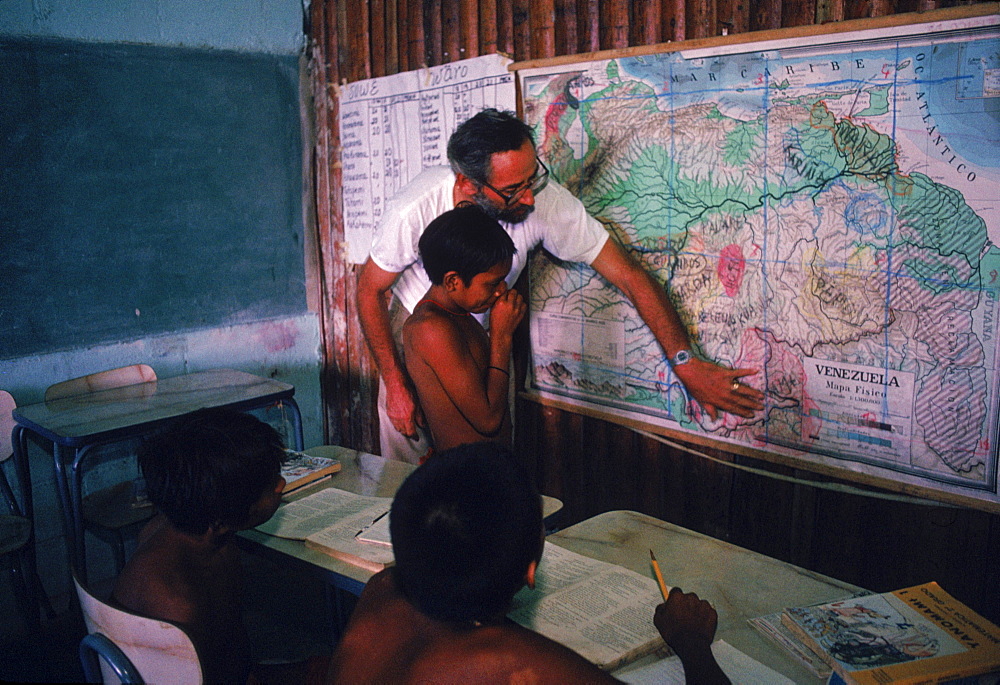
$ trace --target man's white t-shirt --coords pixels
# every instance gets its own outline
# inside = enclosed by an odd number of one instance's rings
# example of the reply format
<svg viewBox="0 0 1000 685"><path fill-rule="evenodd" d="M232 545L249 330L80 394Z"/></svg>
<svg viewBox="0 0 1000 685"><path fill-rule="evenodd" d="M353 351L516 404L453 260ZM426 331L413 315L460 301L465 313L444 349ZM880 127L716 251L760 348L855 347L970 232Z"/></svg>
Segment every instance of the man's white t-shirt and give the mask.
<svg viewBox="0 0 1000 685"><path fill-rule="evenodd" d="M372 261L384 271L400 274L392 291L410 313L431 286L419 258L418 241L423 231L432 220L455 206L453 192L456 178L450 167L432 167L422 172L396 194L386 208L375 234L370 254ZM610 235L601 224L587 213L582 203L563 187L551 181L535 198L535 209L524 222L515 224L501 223L512 239L517 249L507 283L512 286L521 272L531 249L540 243L552 254L563 261L593 263Z"/></svg>

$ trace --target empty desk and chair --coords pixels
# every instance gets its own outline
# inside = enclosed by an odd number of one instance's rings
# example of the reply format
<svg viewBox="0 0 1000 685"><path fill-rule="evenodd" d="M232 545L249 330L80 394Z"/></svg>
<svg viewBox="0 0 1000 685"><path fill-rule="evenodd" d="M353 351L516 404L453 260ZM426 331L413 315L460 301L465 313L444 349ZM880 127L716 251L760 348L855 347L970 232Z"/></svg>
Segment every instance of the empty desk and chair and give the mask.
<svg viewBox="0 0 1000 685"><path fill-rule="evenodd" d="M106 387L17 408L12 412L16 425L13 431L15 456L26 463L24 434L30 433L52 443L57 492L62 508L71 562L83 581L87 582L83 511L82 478L88 454L99 447L146 435L176 418L203 408L225 407L241 411L250 411L278 404L288 408L295 448L303 449L301 413L293 398L294 385L230 369L215 369L168 378L149 380L117 387Z"/></svg>

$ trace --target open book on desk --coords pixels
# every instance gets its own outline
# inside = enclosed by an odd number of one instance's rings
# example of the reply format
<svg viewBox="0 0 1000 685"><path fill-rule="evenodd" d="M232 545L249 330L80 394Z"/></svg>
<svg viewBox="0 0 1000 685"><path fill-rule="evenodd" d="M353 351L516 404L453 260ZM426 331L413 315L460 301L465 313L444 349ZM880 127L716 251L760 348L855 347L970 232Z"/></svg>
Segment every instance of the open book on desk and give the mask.
<svg viewBox="0 0 1000 685"><path fill-rule="evenodd" d="M357 541L371 544L382 545L391 548L392 544L389 524L390 522L389 511L377 518L369 525L363 528L356 537Z"/></svg>
<svg viewBox="0 0 1000 685"><path fill-rule="evenodd" d="M394 558L391 546L363 542L358 539L359 534L381 517L385 521L392 502L391 498L359 495L334 488L327 488L296 501L282 504L269 521L257 527L258 531L274 536L304 541L306 546L318 550L349 563L376 572L391 564Z"/></svg>
<svg viewBox="0 0 1000 685"><path fill-rule="evenodd" d="M710 647L719 666L732 682L741 685L795 685L793 681L783 675L750 657L722 640L716 640ZM623 682L635 685L685 685L686 679L683 666L676 655L652 663L617 671L611 675Z"/></svg>
<svg viewBox="0 0 1000 685"><path fill-rule="evenodd" d="M663 601L656 581L626 568L580 555L546 541L542 560L536 571L536 589L524 588L515 596L512 610L508 615L512 620L572 649L602 669L611 670L658 650L666 654L670 653L653 623L655 607Z"/></svg>

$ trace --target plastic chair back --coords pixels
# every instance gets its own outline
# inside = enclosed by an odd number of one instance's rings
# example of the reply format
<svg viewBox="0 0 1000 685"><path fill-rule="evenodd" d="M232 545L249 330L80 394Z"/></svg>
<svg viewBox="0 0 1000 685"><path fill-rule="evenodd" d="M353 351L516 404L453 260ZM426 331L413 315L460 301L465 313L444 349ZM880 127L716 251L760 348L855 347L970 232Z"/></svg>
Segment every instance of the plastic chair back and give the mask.
<svg viewBox="0 0 1000 685"><path fill-rule="evenodd" d="M4 463L13 456L12 434L16 424L12 414L16 406L14 398L6 391L0 390L0 495L3 499L3 509L0 514L6 513L9 517L26 518L28 503L27 499L23 504L19 503L3 470ZM30 541L26 536L16 547L10 547L10 535L2 535L3 543L0 551L6 552L16 549ZM9 525L22 525L8 521L4 525L4 531L9 533Z"/></svg>
<svg viewBox="0 0 1000 685"><path fill-rule="evenodd" d="M47 387L44 398L47 402L52 400L148 382L157 380L155 372L151 367L145 364L136 364L130 366L107 370L60 382Z"/></svg>
<svg viewBox="0 0 1000 685"><path fill-rule="evenodd" d="M15 588L17 602L29 626L38 626L38 611L39 605L51 619L55 615L37 573L34 532L33 511L30 472L26 463L14 463L14 470L20 494L19 499L5 471L7 461L13 456L13 434L16 424L12 414L16 406L15 400L8 392L0 390L0 502L3 506L0 516L0 557L17 556L17 563L11 563L9 568ZM23 432L18 438L22 452L26 447Z"/></svg>
<svg viewBox="0 0 1000 685"><path fill-rule="evenodd" d="M112 606L92 595L80 582L74 572L74 582L89 635L99 633L115 644L133 665L145 682L158 684L175 683L189 684L203 682L203 675L199 659L193 643L183 629L173 623L141 616ZM107 661L101 660L101 668L105 684L121 682Z"/></svg>
<svg viewBox="0 0 1000 685"><path fill-rule="evenodd" d="M0 463L11 457L13 453L12 438L12 433L16 423L13 418L12 412L16 407L16 402L10 393L6 391L0 390Z"/></svg>

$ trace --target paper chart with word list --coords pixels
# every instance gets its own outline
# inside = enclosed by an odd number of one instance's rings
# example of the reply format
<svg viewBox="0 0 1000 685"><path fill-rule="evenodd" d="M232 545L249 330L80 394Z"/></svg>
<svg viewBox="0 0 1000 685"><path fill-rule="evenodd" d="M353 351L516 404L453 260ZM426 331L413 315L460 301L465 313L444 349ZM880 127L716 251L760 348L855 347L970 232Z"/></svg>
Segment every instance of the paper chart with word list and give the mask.
<svg viewBox="0 0 1000 685"><path fill-rule="evenodd" d="M501 55L492 54L433 67L351 83L340 88L339 114L346 256L350 263L361 264L367 259L373 233L379 222L385 202L425 168L447 164L447 140L458 125L484 108L491 107L513 111L516 107L514 78L507 68L511 60Z"/></svg>

